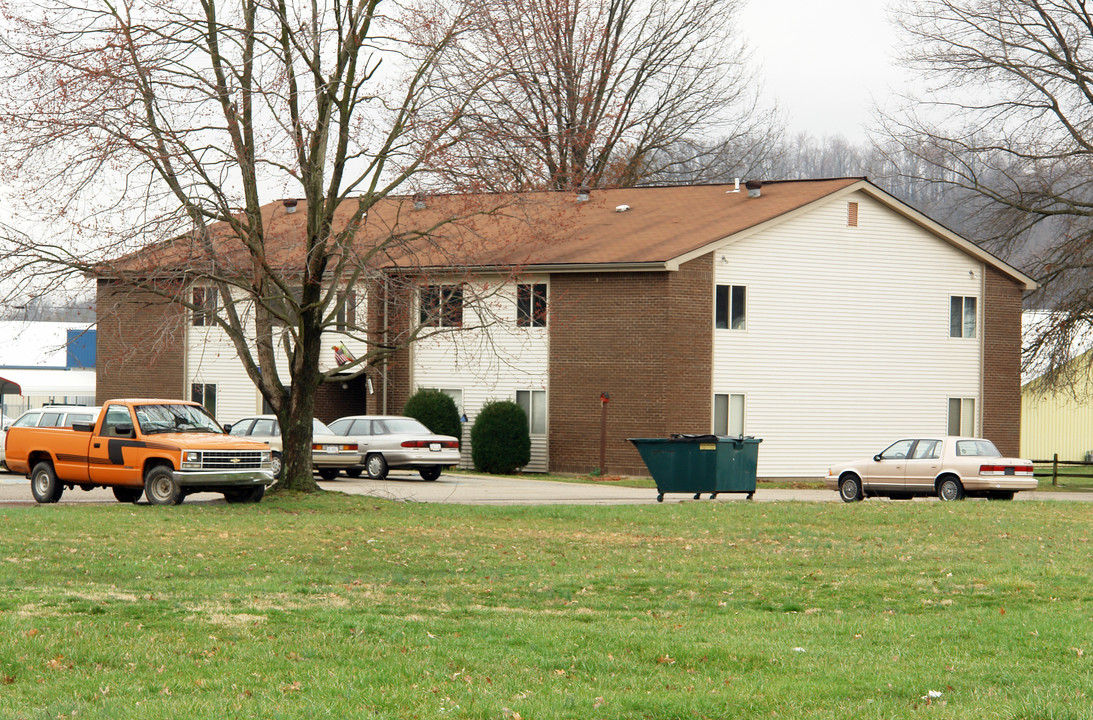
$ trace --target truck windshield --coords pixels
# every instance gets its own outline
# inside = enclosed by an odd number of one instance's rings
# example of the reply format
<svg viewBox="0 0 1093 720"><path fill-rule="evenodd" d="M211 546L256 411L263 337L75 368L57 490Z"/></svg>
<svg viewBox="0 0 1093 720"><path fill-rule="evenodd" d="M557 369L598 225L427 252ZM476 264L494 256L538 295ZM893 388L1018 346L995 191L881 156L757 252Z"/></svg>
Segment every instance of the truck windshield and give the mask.
<svg viewBox="0 0 1093 720"><path fill-rule="evenodd" d="M190 432L191 433L211 433L222 434L223 431L214 419L200 406L177 404L150 404L136 406L136 415L142 434Z"/></svg>

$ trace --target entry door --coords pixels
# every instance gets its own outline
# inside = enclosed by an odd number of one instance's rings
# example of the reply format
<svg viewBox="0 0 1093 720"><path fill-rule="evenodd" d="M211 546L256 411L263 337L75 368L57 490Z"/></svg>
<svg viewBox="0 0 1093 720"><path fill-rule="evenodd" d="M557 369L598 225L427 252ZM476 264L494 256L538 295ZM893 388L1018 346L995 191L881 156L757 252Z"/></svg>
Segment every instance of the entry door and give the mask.
<svg viewBox="0 0 1093 720"><path fill-rule="evenodd" d="M869 468L866 486L877 491L903 491L906 466L915 440L908 439L898 441L885 449Z"/></svg>
<svg viewBox="0 0 1093 720"><path fill-rule="evenodd" d="M134 430L125 435L119 435L118 426L136 427L127 407L123 405L109 405L104 409L105 417L98 434L92 436L89 449L90 477L92 481L119 485L138 486L143 485L142 470L143 453L135 453L132 448L143 447L145 443L134 440Z"/></svg>

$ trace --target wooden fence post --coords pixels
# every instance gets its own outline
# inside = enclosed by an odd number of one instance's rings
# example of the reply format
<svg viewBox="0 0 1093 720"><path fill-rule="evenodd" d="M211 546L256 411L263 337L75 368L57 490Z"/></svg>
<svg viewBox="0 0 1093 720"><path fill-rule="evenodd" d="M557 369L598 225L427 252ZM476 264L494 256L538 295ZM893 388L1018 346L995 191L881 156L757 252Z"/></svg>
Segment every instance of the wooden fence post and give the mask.
<svg viewBox="0 0 1093 720"><path fill-rule="evenodd" d="M1058 469L1058 453L1055 453L1053 457L1053 466L1052 485L1057 487Z"/></svg>

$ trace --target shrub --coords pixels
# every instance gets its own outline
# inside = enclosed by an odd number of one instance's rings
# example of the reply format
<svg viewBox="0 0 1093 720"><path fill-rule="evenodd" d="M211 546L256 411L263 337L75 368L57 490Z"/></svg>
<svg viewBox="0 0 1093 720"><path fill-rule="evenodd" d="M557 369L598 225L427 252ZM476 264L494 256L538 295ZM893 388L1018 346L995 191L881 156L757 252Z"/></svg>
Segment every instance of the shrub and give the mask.
<svg viewBox="0 0 1093 720"><path fill-rule="evenodd" d="M406 401L403 411L404 415L418 420L436 434L454 436L457 440L461 438L461 425L459 412L453 399L443 391L432 389L420 389Z"/></svg>
<svg viewBox="0 0 1093 720"><path fill-rule="evenodd" d="M510 401L492 401L485 404L477 417L471 431L472 457L475 468L480 471L497 474L508 474L530 462L530 441L527 415L520 406Z"/></svg>

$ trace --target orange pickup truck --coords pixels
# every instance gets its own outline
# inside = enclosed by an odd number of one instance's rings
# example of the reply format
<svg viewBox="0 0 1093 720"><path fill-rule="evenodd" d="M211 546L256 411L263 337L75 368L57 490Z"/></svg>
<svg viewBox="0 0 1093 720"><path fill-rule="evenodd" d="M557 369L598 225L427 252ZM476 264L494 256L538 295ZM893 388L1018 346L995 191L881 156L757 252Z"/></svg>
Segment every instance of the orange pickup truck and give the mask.
<svg viewBox="0 0 1093 720"><path fill-rule="evenodd" d="M274 483L268 446L228 435L200 404L178 400L132 399L106 401L95 423L76 423L70 428L11 427L7 433L6 460L10 470L28 475L35 500L40 503L57 503L64 489L110 487L120 502L137 502L143 494L151 504L170 505L181 503L186 494L201 491L222 493L228 502L259 502L267 485Z"/></svg>

